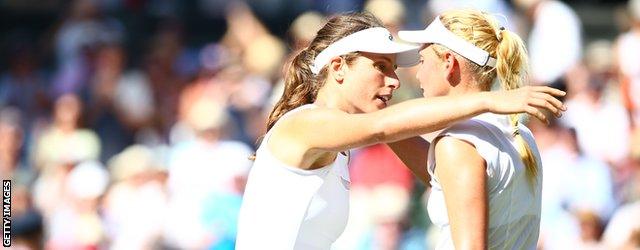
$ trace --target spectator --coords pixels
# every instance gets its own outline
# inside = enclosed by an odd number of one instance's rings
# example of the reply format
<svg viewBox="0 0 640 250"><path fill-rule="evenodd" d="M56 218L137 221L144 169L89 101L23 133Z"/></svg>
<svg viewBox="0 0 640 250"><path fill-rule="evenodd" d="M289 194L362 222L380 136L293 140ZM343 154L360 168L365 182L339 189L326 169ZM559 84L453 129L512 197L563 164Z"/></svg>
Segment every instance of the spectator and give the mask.
<svg viewBox="0 0 640 250"><path fill-rule="evenodd" d="M569 87L576 90L566 102L568 108L562 121L571 127L575 128L578 136L581 150L586 154L604 161L613 166L617 166L629 156L629 122L622 105L614 100L608 100L604 94L607 83L604 79L584 69L579 69L586 75L578 77L585 80L584 87L580 91L572 86L574 81L569 81ZM607 130L607 134L602 132Z"/></svg>
<svg viewBox="0 0 640 250"><path fill-rule="evenodd" d="M612 217L604 233L604 239L606 246L612 249L637 249L640 245L640 201L637 201L621 206Z"/></svg>
<svg viewBox="0 0 640 250"><path fill-rule="evenodd" d="M33 170L21 160L20 155L24 140L24 135L21 124L20 111L12 107L5 107L0 110L0 175L3 180L11 180L12 188L11 212L12 226L13 246L17 248L23 247L33 249L42 248L42 218L39 212L33 207L32 198L32 194L30 189L35 177Z"/></svg>
<svg viewBox="0 0 640 250"><path fill-rule="evenodd" d="M50 249L95 249L103 243L104 239L104 230L102 222L98 214L98 209L99 201L107 186L109 181L109 174L100 163L93 161L85 161L72 168L67 175L62 177L63 187L61 195L56 197L57 205L52 207L46 211L46 215L45 226L47 234L45 248Z"/></svg>
<svg viewBox="0 0 640 250"><path fill-rule="evenodd" d="M617 37L616 42L615 54L617 59L616 63L621 84L622 97L629 116L631 127L637 131L640 123L640 57L637 55L640 55L640 1L636 0L630 0L628 3L628 9L631 15L631 29Z"/></svg>
<svg viewBox="0 0 640 250"><path fill-rule="evenodd" d="M160 167L161 163L154 161L155 156L150 148L140 145L133 145L128 147L122 152L112 157L109 163L109 169L114 181L107 193L102 207L104 211L103 219L105 223L107 235L110 241L111 249L156 249L161 247L162 227L169 222L166 216L168 212L166 186L166 169Z"/></svg>
<svg viewBox="0 0 640 250"><path fill-rule="evenodd" d="M561 1L555 0L519 0L514 1L515 5L523 11L531 22L531 27L527 44L530 57L531 71L531 76L534 84L540 84L564 87L563 79L565 73L573 67L581 59L582 47L582 25L580 20L574 10ZM560 57L556 55L564 55Z"/></svg>
<svg viewBox="0 0 640 250"><path fill-rule="evenodd" d="M579 249L590 250L606 249L601 241L603 230L603 222L601 218L595 213L591 211L586 210L584 211L579 211L576 213L580 226L580 241L576 244L575 248Z"/></svg>
<svg viewBox="0 0 640 250"><path fill-rule="evenodd" d="M46 171L58 164L65 164L69 163L73 164L88 160L97 160L100 153L100 141L97 135L91 130L79 128L83 107L83 106L78 96L74 94L65 94L57 99L55 104L52 124L44 131L37 141L34 156L34 161L38 169L42 171Z"/></svg>
<svg viewBox="0 0 640 250"><path fill-rule="evenodd" d="M187 127L193 131L194 136L172 146L169 162L169 209L175 213L180 214L181 218L178 222L172 221L165 230L165 240L172 247L193 249L228 245L228 241L235 242L235 222L239 206L238 200L242 194L251 162L248 158L251 154L251 149L243 143L223 140L222 128L228 119L223 104L217 103L214 99L199 95L191 96L187 95L183 98L195 98L189 102L185 102L182 118Z"/></svg>

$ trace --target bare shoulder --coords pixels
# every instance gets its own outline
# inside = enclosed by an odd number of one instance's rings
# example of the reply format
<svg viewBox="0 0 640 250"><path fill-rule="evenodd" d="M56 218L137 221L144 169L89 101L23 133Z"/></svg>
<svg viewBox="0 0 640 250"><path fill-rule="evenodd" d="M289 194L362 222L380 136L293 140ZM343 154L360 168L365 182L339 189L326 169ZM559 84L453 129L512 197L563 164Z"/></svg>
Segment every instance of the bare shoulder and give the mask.
<svg viewBox="0 0 640 250"><path fill-rule="evenodd" d="M275 125L273 126L270 137L266 145L271 153L277 158L288 165L303 168L313 164L314 160L326 152L314 150L313 144L310 141L310 135L320 131L319 127L328 124L336 115L347 114L341 111L327 108L318 107L316 108L301 110L286 116Z"/></svg>
<svg viewBox="0 0 640 250"><path fill-rule="evenodd" d="M480 155L473 144L468 141L450 136L444 136L438 138L434 141L435 145L435 157L438 168L456 168L470 166L485 165L485 161Z"/></svg>
<svg viewBox="0 0 640 250"><path fill-rule="evenodd" d="M339 110L321 107L317 107L298 111L287 116L278 121L276 125L272 129L272 138L279 137L289 137L303 139L301 136L310 131L314 131L315 127L321 126L327 122L332 122L338 116L349 114Z"/></svg>

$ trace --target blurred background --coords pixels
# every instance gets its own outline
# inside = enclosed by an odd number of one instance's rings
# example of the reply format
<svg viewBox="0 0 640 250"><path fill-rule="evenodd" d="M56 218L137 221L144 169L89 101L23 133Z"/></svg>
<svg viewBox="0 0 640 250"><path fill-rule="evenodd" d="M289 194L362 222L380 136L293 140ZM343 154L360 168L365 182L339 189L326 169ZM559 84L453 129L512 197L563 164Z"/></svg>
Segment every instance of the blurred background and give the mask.
<svg viewBox="0 0 640 250"><path fill-rule="evenodd" d="M528 125L534 131L544 164L543 211L539 249L640 249L640 0L566 0L483 0L479 1L445 0L258 0L236 1L212 0L0 0L0 176L13 180L12 221L13 249L234 249L237 215L256 140L265 132L266 117L282 92L282 67L292 53L308 44L327 16L346 11L369 11L379 17L391 31L424 28L438 12L457 7L475 7L495 14L505 27L520 34L527 42L531 63L531 84L555 86L569 91L565 101L569 109L562 118L547 126L532 120ZM337 249L433 249L439 234L430 224L424 208L428 191L383 144L351 151L352 202L350 220L343 236L335 243ZM398 70L403 85L394 98L396 102L421 96L412 68Z"/></svg>

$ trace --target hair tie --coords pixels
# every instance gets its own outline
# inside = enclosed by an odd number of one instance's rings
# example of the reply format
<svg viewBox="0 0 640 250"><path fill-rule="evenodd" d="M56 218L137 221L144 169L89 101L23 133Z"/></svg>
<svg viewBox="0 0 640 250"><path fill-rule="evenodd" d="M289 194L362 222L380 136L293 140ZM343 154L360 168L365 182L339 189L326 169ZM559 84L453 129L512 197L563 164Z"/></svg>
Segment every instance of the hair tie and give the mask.
<svg viewBox="0 0 640 250"><path fill-rule="evenodd" d="M502 32L506 30L505 29L502 25L499 29L499 32L497 32L496 37L499 42L503 41L502 40Z"/></svg>
<svg viewBox="0 0 640 250"><path fill-rule="evenodd" d="M513 129L512 136L515 137L521 134L520 133L520 132L518 128L517 127Z"/></svg>
<svg viewBox="0 0 640 250"><path fill-rule="evenodd" d="M512 136L515 137L518 135L520 135L520 130L519 132L518 123L520 122L516 121L513 126Z"/></svg>

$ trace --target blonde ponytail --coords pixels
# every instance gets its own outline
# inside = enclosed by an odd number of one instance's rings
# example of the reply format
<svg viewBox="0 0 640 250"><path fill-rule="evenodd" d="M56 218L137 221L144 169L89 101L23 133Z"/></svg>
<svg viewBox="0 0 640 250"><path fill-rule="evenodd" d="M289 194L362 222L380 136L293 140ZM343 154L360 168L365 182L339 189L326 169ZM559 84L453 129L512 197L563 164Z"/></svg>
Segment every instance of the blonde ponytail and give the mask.
<svg viewBox="0 0 640 250"><path fill-rule="evenodd" d="M446 11L440 15L443 25L449 30L487 52L496 59L496 67L480 66L466 59L466 64L483 90L489 90L496 77L499 79L501 88L505 90L511 90L523 86L527 79L528 73L528 58L526 48L522 40L518 35L499 26L497 20L489 14L477 10L466 9ZM536 160L529 145L520 134L518 124L520 119L520 115L509 115L517 150L526 168L529 181L533 183L538 172Z"/></svg>
<svg viewBox="0 0 640 250"><path fill-rule="evenodd" d="M523 86L528 74L528 59L526 47L520 37L510 31L500 28L497 33L499 44L497 48L496 55L497 62L496 65L497 76L500 81L502 89L509 90L515 89ZM520 155L521 159L526 167L529 182L533 183L538 172L536 160L531 150L530 146L524 139L520 133L518 126L520 115L514 114L509 116L514 131L513 135L516 143L516 148Z"/></svg>

